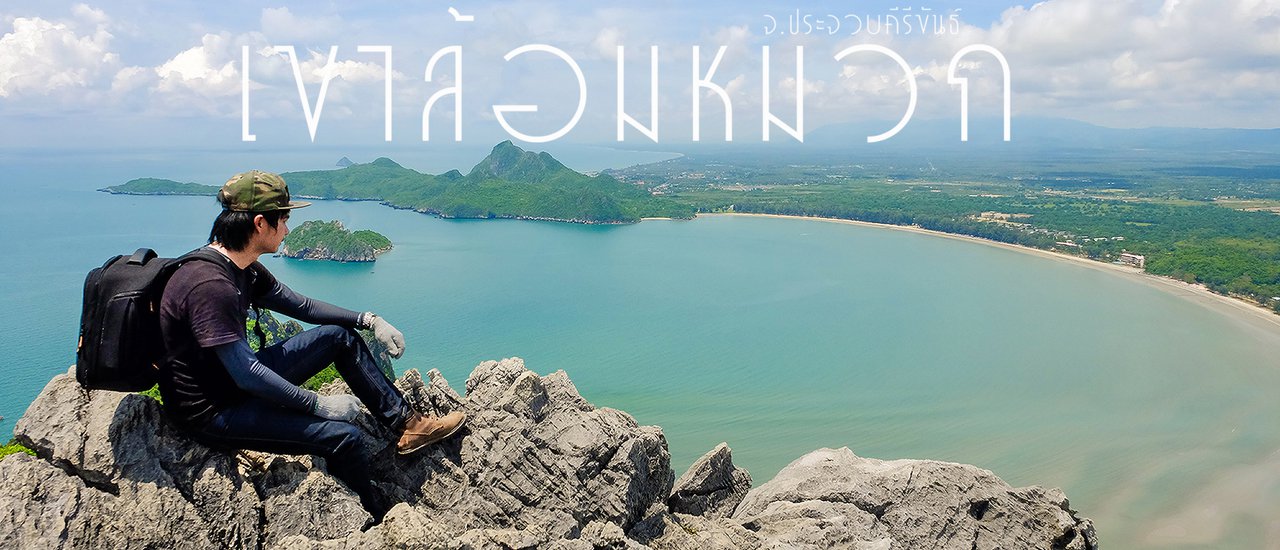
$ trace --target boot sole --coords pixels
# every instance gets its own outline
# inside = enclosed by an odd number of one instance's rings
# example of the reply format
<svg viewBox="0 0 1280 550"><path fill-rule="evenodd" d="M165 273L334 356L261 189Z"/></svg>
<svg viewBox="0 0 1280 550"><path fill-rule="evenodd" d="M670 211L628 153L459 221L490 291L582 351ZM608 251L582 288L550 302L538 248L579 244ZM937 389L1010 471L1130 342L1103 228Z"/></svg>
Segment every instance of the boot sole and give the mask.
<svg viewBox="0 0 1280 550"><path fill-rule="evenodd" d="M413 454L425 447L441 441L448 438L453 435L465 425L467 418L465 415L463 420L456 425L453 429L446 433L435 438L429 439L414 447L403 450L397 450L398 454L403 455Z"/></svg>

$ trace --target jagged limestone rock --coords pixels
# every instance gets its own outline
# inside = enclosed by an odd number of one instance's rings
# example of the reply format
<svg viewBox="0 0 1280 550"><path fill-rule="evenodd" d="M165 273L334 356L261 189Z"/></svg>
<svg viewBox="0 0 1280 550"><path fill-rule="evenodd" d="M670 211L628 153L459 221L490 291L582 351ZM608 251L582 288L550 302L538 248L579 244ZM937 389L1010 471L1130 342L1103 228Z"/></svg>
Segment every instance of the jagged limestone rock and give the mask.
<svg viewBox="0 0 1280 550"><path fill-rule="evenodd" d="M479 364L467 382L467 398L458 397L436 370L428 373L426 382L415 370L407 373L396 382L411 404L422 413L436 415L460 408L470 416L462 435L407 458L398 455L383 441L376 440L377 427L364 416L359 421L371 435L365 444L378 450L372 462L391 465L374 471L377 483L394 499L406 503L393 509L388 520L364 533L355 532L341 539L317 536L280 538L280 548L334 548L428 546L463 548L532 547L581 538L585 530L601 543L626 540L625 530L655 506L663 508L673 479L664 437L658 428L638 426L628 414L608 408L597 409L581 397L563 371L543 377L526 369L519 358Z"/></svg>
<svg viewBox="0 0 1280 550"><path fill-rule="evenodd" d="M459 544L451 542L457 534L449 532L422 513L407 504L397 504L387 514L379 525L366 532L356 531L343 538L326 540L314 540L302 535L296 535L284 538L273 547L277 550L347 550L421 548L461 548Z"/></svg>
<svg viewBox="0 0 1280 550"><path fill-rule="evenodd" d="M436 521L456 525L456 533L475 528L518 528L542 537L541 542L574 535L590 521L607 521L628 528L652 505L665 499L673 481L665 439L658 427L639 427L629 415L608 408L596 409L582 398L563 371L543 377L526 369L519 358L480 364L468 379L466 400L459 398L436 372L429 374L430 383L414 382L411 374L400 379L401 388L426 414L438 414L460 407L470 416L463 437L410 457L396 457L400 465L379 481Z"/></svg>
<svg viewBox="0 0 1280 550"><path fill-rule="evenodd" d="M415 369L411 369L396 381L396 385L401 391L414 409L431 416L440 416L461 408L463 400L449 385L437 369L433 369L428 372L428 382L424 382L419 372Z"/></svg>
<svg viewBox="0 0 1280 550"><path fill-rule="evenodd" d="M156 402L141 395L82 391L71 373L54 377L18 423L15 436L39 455L14 454L0 461L0 548L272 548L305 549L546 547L566 550L581 548L853 548L887 550L902 548L1043 548L1085 550L1098 547L1091 522L1075 516L1061 491L1036 487L1013 489L986 470L957 464L908 460L886 462L856 457L847 449L815 451L795 461L773 480L747 493L735 507L746 473L732 465L726 444L718 447L689 469L674 493L696 496L673 511L668 506L674 478L662 430L638 425L626 412L591 406L562 371L540 377L516 358L481 363L467 380L465 398L456 394L435 370L424 378L414 371L397 380L414 407L430 415L461 409L469 415L468 425L454 437L407 458L394 453L394 439L364 414L356 420L365 430L377 485L395 504L382 523L361 532L369 517L354 494L327 473L323 459L213 450L191 441L164 419ZM338 382L327 391L346 391ZM699 516L678 510L702 510Z"/></svg>
<svg viewBox="0 0 1280 550"><path fill-rule="evenodd" d="M87 487L81 478L70 475L46 461L20 453L0 460L0 548L125 548L129 546L129 534L109 525L112 521L109 516L123 505L115 495Z"/></svg>
<svg viewBox="0 0 1280 550"><path fill-rule="evenodd" d="M711 451L693 463L687 471L676 482L672 493L667 502L671 512L713 518L729 516L746 495L751 488L751 476L746 470L733 465L730 447L723 441Z"/></svg>
<svg viewBox="0 0 1280 550"><path fill-rule="evenodd" d="M734 520L726 518L709 518L678 513L665 512L653 515L627 533L633 539L655 549L712 550L756 549L763 547L763 539Z"/></svg>
<svg viewBox="0 0 1280 550"><path fill-rule="evenodd" d="M177 547L257 545L260 539L258 499L253 486L242 473L235 458L189 440L163 419L156 401L137 394L81 390L72 372L53 378L15 426L15 437L43 459L79 480L86 487L79 492L83 501L92 507L106 502L114 503L99 513L106 526L90 528L106 539L116 539L114 547L143 547L157 540L174 540ZM67 547L85 547L68 538Z"/></svg>
<svg viewBox="0 0 1280 550"><path fill-rule="evenodd" d="M791 463L772 480L752 490L734 512L733 518L762 537L767 545L822 547L885 544L891 548L996 549L1061 549L1084 550L1098 547L1092 522L1076 517L1061 491L1036 487L1013 489L989 471L967 465L921 460L884 461L858 457L847 448L816 450Z"/></svg>
<svg viewBox="0 0 1280 550"><path fill-rule="evenodd" d="M372 520L371 515L364 509L355 493L322 470L314 467L312 457L291 457L270 455L270 462L256 483L261 493L264 518L263 536L265 545L270 546L288 536L301 533L317 539L339 538L359 529Z"/></svg>

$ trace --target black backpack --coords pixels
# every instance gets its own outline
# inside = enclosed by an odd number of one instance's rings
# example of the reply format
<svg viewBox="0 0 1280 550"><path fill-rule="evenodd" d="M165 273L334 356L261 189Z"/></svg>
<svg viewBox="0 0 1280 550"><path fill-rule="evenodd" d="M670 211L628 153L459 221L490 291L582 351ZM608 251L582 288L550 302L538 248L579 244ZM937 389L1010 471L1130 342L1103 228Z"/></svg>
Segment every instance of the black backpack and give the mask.
<svg viewBox="0 0 1280 550"><path fill-rule="evenodd" d="M140 248L130 256L115 256L98 268L91 270L85 281L79 341L77 347L76 378L83 388L122 391L143 391L156 384L159 366L165 359L165 347L161 337L159 319L159 306L165 285L176 269L190 260L203 260L225 266L229 263L225 257L211 249L203 247L175 259L161 258L150 248Z"/></svg>

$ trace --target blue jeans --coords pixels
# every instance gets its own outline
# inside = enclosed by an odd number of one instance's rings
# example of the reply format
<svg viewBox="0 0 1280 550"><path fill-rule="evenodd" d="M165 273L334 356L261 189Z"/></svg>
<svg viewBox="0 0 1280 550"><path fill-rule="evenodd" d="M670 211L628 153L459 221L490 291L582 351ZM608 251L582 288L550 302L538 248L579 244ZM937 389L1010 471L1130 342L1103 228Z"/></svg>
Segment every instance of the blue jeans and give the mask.
<svg viewBox="0 0 1280 550"><path fill-rule="evenodd" d="M315 415L277 406L254 397L250 397L218 412L207 424L192 434L196 439L215 447L253 450L281 454L308 454L324 456L331 474L343 481L359 495L366 509L378 519L387 510L375 493L370 475L368 453L361 445L361 429L352 423L330 420ZM355 396L368 407L378 423L395 433L401 429L412 411L400 392L379 368L363 340L354 330L328 325L314 328L259 351L256 355L259 361L291 383L301 384L332 362Z"/></svg>

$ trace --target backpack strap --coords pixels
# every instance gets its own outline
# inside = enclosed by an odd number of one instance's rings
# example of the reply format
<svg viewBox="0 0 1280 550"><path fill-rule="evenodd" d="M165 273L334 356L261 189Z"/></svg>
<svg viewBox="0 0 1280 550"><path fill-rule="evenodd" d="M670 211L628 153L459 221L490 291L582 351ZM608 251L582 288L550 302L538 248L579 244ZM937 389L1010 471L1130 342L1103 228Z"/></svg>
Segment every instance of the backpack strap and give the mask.
<svg viewBox="0 0 1280 550"><path fill-rule="evenodd" d="M207 246L202 246L183 255L173 261L170 265L170 275L187 262L192 261L204 261L216 264L223 267L231 280L235 279L233 268L234 264L231 260L219 252ZM263 349L266 340L261 321L262 313L261 309L251 298L250 305L255 314L254 321L254 332L259 341L259 350ZM249 268L251 280L259 276L255 269Z"/></svg>
<svg viewBox="0 0 1280 550"><path fill-rule="evenodd" d="M157 257L157 253L153 250L149 248L139 248L131 255L127 262L128 264L139 265L145 265L148 261Z"/></svg>

